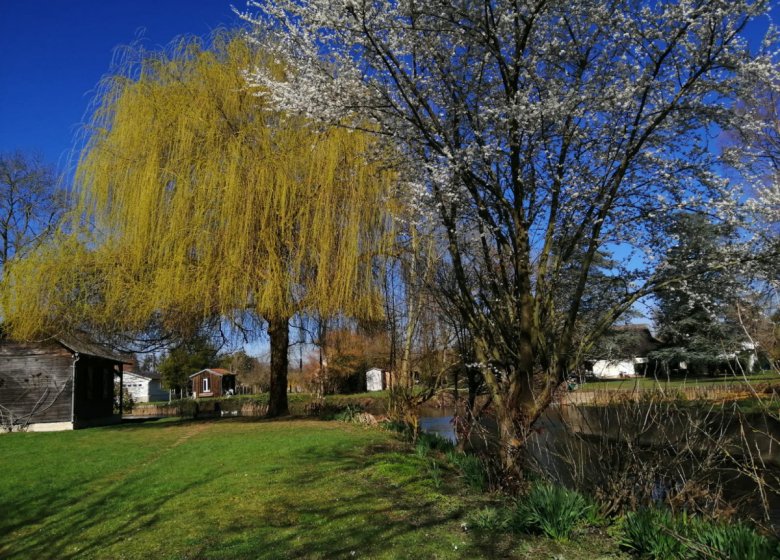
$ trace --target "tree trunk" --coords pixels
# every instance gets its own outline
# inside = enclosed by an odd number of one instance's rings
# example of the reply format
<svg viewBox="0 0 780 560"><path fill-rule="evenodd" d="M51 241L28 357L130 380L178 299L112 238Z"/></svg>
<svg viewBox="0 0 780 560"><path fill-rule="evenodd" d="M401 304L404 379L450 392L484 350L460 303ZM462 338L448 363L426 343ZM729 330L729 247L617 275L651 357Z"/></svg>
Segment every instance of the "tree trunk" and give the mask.
<svg viewBox="0 0 780 560"><path fill-rule="evenodd" d="M500 454L502 466L504 473L504 481L510 483L515 480L520 476L520 470L519 457L521 448L525 442L525 430L516 416L516 411L510 407L502 406L496 408L496 412L499 435Z"/></svg>
<svg viewBox="0 0 780 560"><path fill-rule="evenodd" d="M268 417L277 417L289 414L287 394L288 356L289 340L289 318L269 319L268 333L270 340L270 383Z"/></svg>

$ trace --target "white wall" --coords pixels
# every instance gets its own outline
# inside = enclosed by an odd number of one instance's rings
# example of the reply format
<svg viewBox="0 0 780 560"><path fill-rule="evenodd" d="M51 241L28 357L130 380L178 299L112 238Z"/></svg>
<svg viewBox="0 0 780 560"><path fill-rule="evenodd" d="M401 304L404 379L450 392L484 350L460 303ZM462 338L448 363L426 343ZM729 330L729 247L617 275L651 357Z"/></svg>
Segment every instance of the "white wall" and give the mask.
<svg viewBox="0 0 780 560"><path fill-rule="evenodd" d="M149 402L150 399L149 386L151 379L128 372L123 372L123 387L128 391L134 402Z"/></svg>
<svg viewBox="0 0 780 560"><path fill-rule="evenodd" d="M593 373L596 378L611 379L617 379L622 377L635 376L634 359L628 360L597 360L593 366Z"/></svg>
<svg viewBox="0 0 780 560"><path fill-rule="evenodd" d="M367 391L381 391L383 388L382 378L383 374L382 370L377 368L372 368L366 372L366 387Z"/></svg>

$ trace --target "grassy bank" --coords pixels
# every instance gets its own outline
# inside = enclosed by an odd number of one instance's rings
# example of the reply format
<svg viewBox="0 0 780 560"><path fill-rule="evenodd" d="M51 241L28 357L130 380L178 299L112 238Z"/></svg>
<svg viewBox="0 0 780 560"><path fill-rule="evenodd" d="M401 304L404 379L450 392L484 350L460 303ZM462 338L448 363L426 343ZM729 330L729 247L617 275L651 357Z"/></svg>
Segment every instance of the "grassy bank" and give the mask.
<svg viewBox="0 0 780 560"><path fill-rule="evenodd" d="M735 375L714 376L712 377L680 378L642 377L602 381L588 381L581 386L581 390L618 390L623 391L646 390L663 390L687 388L694 388L703 389L727 386L762 389L767 385L780 387L780 374L773 372L763 372L747 376Z"/></svg>
<svg viewBox="0 0 780 560"><path fill-rule="evenodd" d="M0 455L5 474L0 480L0 557L18 559L58 558L155 559L214 558L561 558L575 559L620 557L613 541L601 535L584 535L575 542L559 543L540 537L509 535L487 537L462 525L470 512L491 504L494 498L467 487L458 471L444 457L420 454L389 432L346 423L300 420L267 422L232 419L215 421L167 421L59 433L11 434L0 437Z"/></svg>
<svg viewBox="0 0 780 560"><path fill-rule="evenodd" d="M297 416L313 416L324 417L343 411L348 407L355 410L366 411L380 416L386 412L388 395L387 390L367 393L328 395L320 399L314 393L288 393L288 403L291 414ZM268 405L269 397L268 393L240 395L226 397L197 399L198 409L208 412L213 412L215 403L219 403L221 410L226 411L240 410L243 406L248 405L256 407L256 412L259 417L266 413L261 410ZM157 408L171 412L174 408L177 415L192 417L195 407L196 401L190 398L167 401L160 401L145 403L136 403L130 414L143 414L144 410Z"/></svg>

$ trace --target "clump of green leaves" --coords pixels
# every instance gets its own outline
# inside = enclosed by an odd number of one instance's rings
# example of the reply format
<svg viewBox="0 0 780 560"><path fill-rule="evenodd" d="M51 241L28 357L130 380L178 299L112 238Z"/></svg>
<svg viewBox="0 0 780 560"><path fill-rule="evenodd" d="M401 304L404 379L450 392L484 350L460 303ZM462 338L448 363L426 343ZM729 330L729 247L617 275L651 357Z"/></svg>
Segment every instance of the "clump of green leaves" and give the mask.
<svg viewBox="0 0 780 560"><path fill-rule="evenodd" d="M728 525L705 522L701 522L694 525L695 539L706 548L706 553L711 553L715 556L735 560L758 560L772 558L780 558L780 542L773 542L768 538L758 534L751 528L741 523Z"/></svg>
<svg viewBox="0 0 780 560"><path fill-rule="evenodd" d="M468 527L479 531L493 533L507 531L511 524L510 513L504 508L500 508L488 506L471 512L466 516L466 523Z"/></svg>
<svg viewBox="0 0 780 560"><path fill-rule="evenodd" d="M780 543L759 534L749 527L740 523L727 525L689 516L685 513L675 516L668 509L658 508L648 508L627 514L620 525L619 542L625 548L645 557L657 560L683 560L703 558L725 558L731 560L761 560L771 558L780 558Z"/></svg>
<svg viewBox="0 0 780 560"><path fill-rule="evenodd" d="M556 540L568 540L574 530L588 518L589 512L593 507L586 498L577 492L546 483L538 483L533 486L528 494L519 501L513 516L512 524L514 529L526 532L538 532Z"/></svg>
<svg viewBox="0 0 780 560"><path fill-rule="evenodd" d="M430 450L434 450L444 452L452 451L454 447L451 441L448 440L435 434L420 432L417 436L417 444L421 445Z"/></svg>
<svg viewBox="0 0 780 560"><path fill-rule="evenodd" d="M441 489L442 484L443 480L439 466L435 459L430 459L427 466L429 475L432 483L435 489L437 490Z"/></svg>
<svg viewBox="0 0 780 560"><path fill-rule="evenodd" d="M481 460L476 456L468 454L460 453L454 450L452 450L447 453L448 460L459 469L464 481L469 487L482 491L487 490L489 479L485 467Z"/></svg>
<svg viewBox="0 0 780 560"><path fill-rule="evenodd" d="M331 418L334 420L346 422L354 422L357 415L363 412L363 408L358 405L351 405L347 404L344 408L331 413L330 415L325 415L326 418Z"/></svg>
<svg viewBox="0 0 780 560"><path fill-rule="evenodd" d="M687 558L688 549L678 537L676 530L684 526L688 520L684 515L676 524L669 510L657 508L648 508L629 513L623 520L618 538L621 546L641 556L657 559L680 559Z"/></svg>

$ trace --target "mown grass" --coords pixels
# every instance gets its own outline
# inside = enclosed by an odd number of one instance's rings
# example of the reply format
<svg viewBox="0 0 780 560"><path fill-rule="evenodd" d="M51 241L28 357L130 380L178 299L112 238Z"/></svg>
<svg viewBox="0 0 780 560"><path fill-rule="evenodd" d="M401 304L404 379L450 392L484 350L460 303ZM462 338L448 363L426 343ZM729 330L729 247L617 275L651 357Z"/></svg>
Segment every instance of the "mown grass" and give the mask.
<svg viewBox="0 0 780 560"><path fill-rule="evenodd" d="M389 432L345 423L309 420L263 421L234 419L214 421L168 421L57 433L11 434L0 437L0 455L4 473L0 480L0 557L14 559L69 558L146 559L419 558L552 558L559 554L571 559L604 558L617 556L615 542L596 537L567 544L529 536L484 537L463 527L468 512L490 504L493 497L468 488L444 454L419 455Z"/></svg>
<svg viewBox="0 0 780 560"><path fill-rule="evenodd" d="M705 388L726 385L733 385L737 386L749 384L753 386L771 384L780 385L780 375L776 372L768 371L746 376L732 374L728 375L708 377L682 378L638 377L619 380L595 381L588 381L581 386L581 390L617 390L626 391L650 389L658 389L662 390L691 387Z"/></svg>

